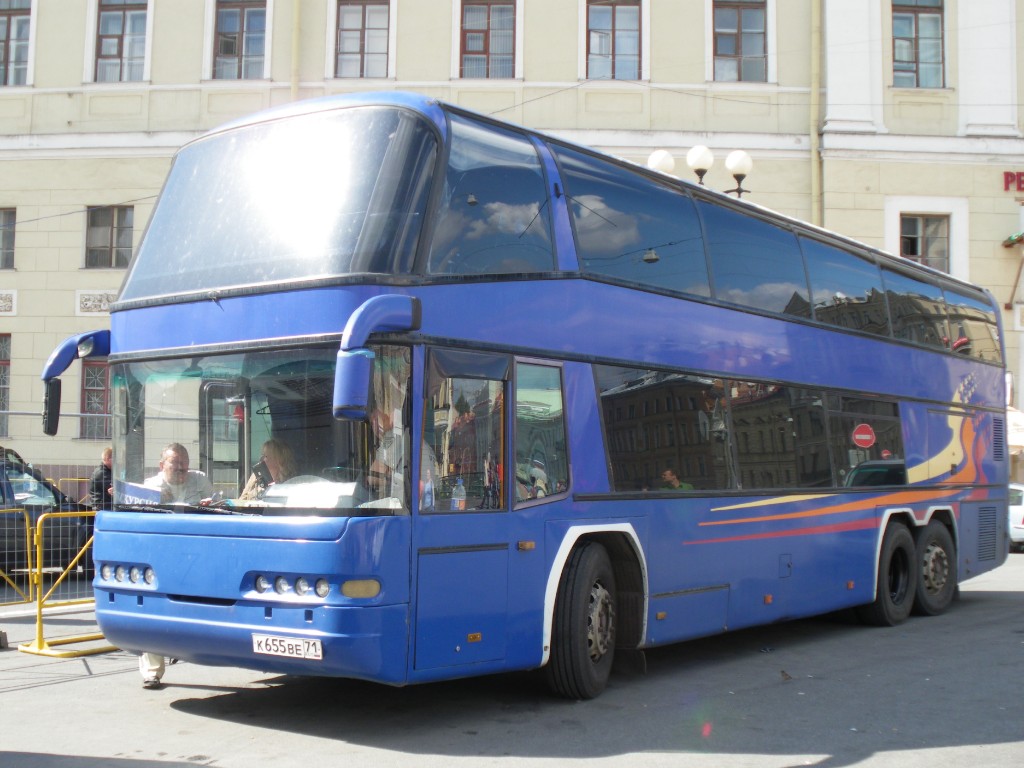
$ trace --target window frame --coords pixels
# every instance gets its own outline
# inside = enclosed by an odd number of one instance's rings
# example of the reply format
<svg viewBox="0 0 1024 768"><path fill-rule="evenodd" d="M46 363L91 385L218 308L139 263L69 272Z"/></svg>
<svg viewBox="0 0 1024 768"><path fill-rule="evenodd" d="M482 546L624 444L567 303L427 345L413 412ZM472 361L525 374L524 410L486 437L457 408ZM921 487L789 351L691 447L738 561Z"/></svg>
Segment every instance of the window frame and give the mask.
<svg viewBox="0 0 1024 768"><path fill-rule="evenodd" d="M712 44L711 48L713 81L718 82L753 83L770 82L768 68L768 57L769 41L767 0L714 0L710 22L712 27ZM743 40L745 36L742 24L743 10L760 9L765 20L761 32L763 39L762 53L758 55L743 55ZM716 18L718 10L734 9L737 14L738 24L734 37L736 45L735 51L730 54L719 54L719 34L717 28ZM764 79L744 79L744 60L763 60ZM735 80L718 78L718 59L733 60L737 63L737 76Z"/></svg>
<svg viewBox="0 0 1024 768"><path fill-rule="evenodd" d="M583 48L585 52L585 80L612 81L618 80L635 81L643 79L644 72L643 68L645 44L643 32L644 28L645 10L643 0L585 0L584 15L585 40ZM592 42L595 31L591 24L591 10L595 7L608 8L611 12L611 30L601 30L609 33L610 44L608 55L610 76L597 78L591 73L591 61L593 56L598 55L592 52ZM618 23L619 10L623 8L637 8L637 25L635 30L626 30L635 33L636 53L632 55L636 59L635 68L636 77L618 77L620 59L631 55L618 52L618 40L619 36Z"/></svg>
<svg viewBox="0 0 1024 768"><path fill-rule="evenodd" d="M903 212L900 216L900 250L899 255L910 260L948 274L950 269L950 214L929 214L909 213ZM928 254L932 246L942 240L945 240L945 256L938 258L933 257ZM935 223L944 224L945 233L944 237L936 236L931 238L928 233L929 225ZM905 247L908 239L913 239L918 245L915 253L910 253ZM907 222L914 222L916 231L912 236L905 233Z"/></svg>
<svg viewBox="0 0 1024 768"><path fill-rule="evenodd" d="M395 0L333 0L331 4L332 12L328 21L329 41L329 51L328 64L328 77L340 80L384 79L393 77L392 66L392 54L395 42L393 38L394 19L395 11L394 6ZM340 75L339 59L342 55L341 46L341 10L343 6L361 7L361 24L359 28L359 75ZM367 75L367 56L377 56L381 54L368 52L366 47L367 21L367 9L372 6L385 8L387 12L386 38L384 56L385 68L384 75Z"/></svg>
<svg viewBox="0 0 1024 768"><path fill-rule="evenodd" d="M86 82L107 84L148 82L150 75L150 66L153 14L152 9L153 0L89 0L90 12L88 17L86 35L91 44L86 46L87 55ZM143 40L143 51L141 57L132 57L133 62L141 58L142 70L138 78L126 78L126 59L124 55L126 39L129 35L124 28L128 13L143 13L145 17L145 30ZM102 14L120 12L122 16L121 32L117 35L103 35L100 21ZM100 61L114 61L118 61L119 73L118 79L100 79ZM118 39L117 56L101 55L103 39Z"/></svg>
<svg viewBox="0 0 1024 768"><path fill-rule="evenodd" d="M269 20L268 0L216 0L214 8L213 29L210 76L214 80L225 80L232 81L265 79L267 75L266 63ZM221 11L226 10L239 10L238 48L234 55L224 56L219 52L221 38L220 21ZM247 27L248 11L262 10L264 15L263 40L263 52L258 56L247 56L248 25ZM235 77L222 77L218 75L219 63L222 59L235 61ZM246 77L247 61L251 62L258 59L259 77Z"/></svg>
<svg viewBox="0 0 1024 768"><path fill-rule="evenodd" d="M30 70L31 66L31 54L34 26L32 22L34 7L36 0L20 0L23 6L0 9L0 18L6 19L5 33L0 40L0 87L10 87L25 86L31 84ZM12 69L12 42L17 42L19 51L23 45L25 51L24 64L16 69ZM15 21L20 22L27 21L28 27L24 38L12 38L12 32L17 26ZM12 77L16 71L24 74L17 83L12 81Z"/></svg>
<svg viewBox="0 0 1024 768"><path fill-rule="evenodd" d="M0 270L13 270L15 266L14 258L15 254L17 217L16 208L1 207L0 212Z"/></svg>
<svg viewBox="0 0 1024 768"><path fill-rule="evenodd" d="M902 215L944 215L949 217L949 247L948 251L949 267L948 274L958 279L970 282L970 237L969 233L970 211L968 198L913 196L892 196L885 199L884 207L885 225L885 236L883 250L893 254L900 254L901 220Z"/></svg>
<svg viewBox="0 0 1024 768"><path fill-rule="evenodd" d="M523 78L523 57L520 42L523 38L523 0L453 0L452 7L453 18L452 31L453 32L451 77L455 80L518 80ZM467 5L509 5L513 6L512 45L513 72L509 77L490 77L490 63L488 60L488 75L484 77L466 77L463 73L463 64L465 32L463 28L463 8ZM490 12L489 10L487 31L490 31Z"/></svg>
<svg viewBox="0 0 1024 768"><path fill-rule="evenodd" d="M764 81L739 80L733 81L715 80L715 39L714 6L720 0L705 0L705 80L717 88L744 89L778 83L778 56L777 49L778 31L777 16L778 0L764 0L765 18L765 43L766 77Z"/></svg>
<svg viewBox="0 0 1024 768"><path fill-rule="evenodd" d="M893 88L922 89L941 89L946 87L946 17L944 0L936 0L937 5L926 5L918 0L893 0L891 8L892 84ZM938 66L941 81L937 84L921 85L921 32L920 17L938 15L940 31L938 39L939 51ZM896 21L897 15L913 17L913 34L911 38L897 37ZM897 41L909 41L913 49L913 60L898 60L906 64L903 69L897 70ZM909 74L913 76L914 84L896 83L898 70L903 75ZM924 62L929 65L937 62Z"/></svg>
<svg viewBox="0 0 1024 768"><path fill-rule="evenodd" d="M85 256L84 263L84 269L124 269L129 266L134 249L134 206L89 206L86 210ZM117 264L117 252L125 249L124 245L118 245L118 232L129 231L129 238L132 244L128 249L128 258L123 264ZM102 228L106 230L107 236L105 245L90 245L90 236L94 229L98 230ZM93 224L92 219L94 213L107 210L111 211L111 220L109 225ZM109 257L108 262L102 265L90 264L90 251L105 251ZM125 226L122 217L131 213L131 223Z"/></svg>
<svg viewBox="0 0 1024 768"><path fill-rule="evenodd" d="M98 440L109 440L111 436L111 404L110 367L106 359L95 358L82 361L81 377L79 438L83 439ZM90 393L101 393L100 400L103 411L91 410ZM103 380L103 387L89 386L91 379L95 377L95 372L102 372ZM101 423L102 429L96 430L92 425Z"/></svg>

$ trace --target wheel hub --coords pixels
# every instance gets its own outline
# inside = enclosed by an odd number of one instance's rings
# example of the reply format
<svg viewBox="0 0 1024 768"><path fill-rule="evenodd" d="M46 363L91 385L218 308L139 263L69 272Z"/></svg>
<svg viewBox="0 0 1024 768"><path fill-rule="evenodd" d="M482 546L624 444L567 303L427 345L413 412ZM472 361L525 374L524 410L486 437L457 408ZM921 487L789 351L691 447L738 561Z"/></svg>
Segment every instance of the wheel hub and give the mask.
<svg viewBox="0 0 1024 768"><path fill-rule="evenodd" d="M936 593L941 591L945 586L949 577L950 566L946 551L936 543L931 543L925 548L921 565L923 581L925 587L929 593Z"/></svg>
<svg viewBox="0 0 1024 768"><path fill-rule="evenodd" d="M600 659L614 647L614 619L615 607L610 593L600 582L596 582L591 588L588 618L588 647L591 660L596 662Z"/></svg>

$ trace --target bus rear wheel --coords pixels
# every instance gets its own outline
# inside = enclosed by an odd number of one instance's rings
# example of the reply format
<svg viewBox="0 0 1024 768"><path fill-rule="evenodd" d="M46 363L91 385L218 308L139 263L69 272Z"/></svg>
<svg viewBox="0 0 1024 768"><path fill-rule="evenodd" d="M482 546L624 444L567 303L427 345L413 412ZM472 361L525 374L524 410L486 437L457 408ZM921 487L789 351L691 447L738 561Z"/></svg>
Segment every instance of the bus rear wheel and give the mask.
<svg viewBox="0 0 1024 768"><path fill-rule="evenodd" d="M556 595L550 657L546 669L546 677L550 689L559 696L576 699L590 699L600 694L607 684L614 658L616 622L616 589L614 573L606 549L598 543L590 542L575 549L569 557Z"/></svg>
<svg viewBox="0 0 1024 768"><path fill-rule="evenodd" d="M938 615L946 611L955 597L958 579L957 557L952 537L945 525L933 519L920 534L917 544L918 581L914 604L914 612L923 615Z"/></svg>
<svg viewBox="0 0 1024 768"><path fill-rule="evenodd" d="M909 530L903 523L893 522L888 525L884 535L879 556L876 597L873 603L859 607L858 614L863 622L880 626L894 626L907 619L913 606L919 578L916 545Z"/></svg>

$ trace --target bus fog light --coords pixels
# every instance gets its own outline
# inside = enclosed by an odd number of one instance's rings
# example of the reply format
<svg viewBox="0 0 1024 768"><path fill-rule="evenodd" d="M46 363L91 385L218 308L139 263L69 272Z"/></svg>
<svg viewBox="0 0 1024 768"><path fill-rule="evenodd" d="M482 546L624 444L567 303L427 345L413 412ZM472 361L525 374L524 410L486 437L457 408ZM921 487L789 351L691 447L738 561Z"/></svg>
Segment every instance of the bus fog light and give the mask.
<svg viewBox="0 0 1024 768"><path fill-rule="evenodd" d="M116 581L121 582L125 580L127 573L127 569L122 565L118 565L115 570L114 576Z"/></svg>
<svg viewBox="0 0 1024 768"><path fill-rule="evenodd" d="M296 578L295 587L295 591L297 595L305 595L309 592L310 588L309 583L307 579L303 577Z"/></svg>
<svg viewBox="0 0 1024 768"><path fill-rule="evenodd" d="M274 582L274 591L282 595L288 593L290 586L286 578L282 576L278 576Z"/></svg>
<svg viewBox="0 0 1024 768"><path fill-rule="evenodd" d="M129 580L134 584L140 583L141 575L141 569L137 566L132 566L129 571Z"/></svg>
<svg viewBox="0 0 1024 768"><path fill-rule="evenodd" d="M113 572L113 567L109 564L102 564L100 571L101 578L106 581L112 580Z"/></svg>
<svg viewBox="0 0 1024 768"><path fill-rule="evenodd" d="M375 579L363 579L361 580L349 580L342 583L341 590L343 595L350 598L372 598L377 596L380 591L380 583Z"/></svg>
<svg viewBox="0 0 1024 768"><path fill-rule="evenodd" d="M152 567L148 567L144 569L143 577L144 580L147 585L153 585L155 581L155 573Z"/></svg>
<svg viewBox="0 0 1024 768"><path fill-rule="evenodd" d="M330 588L328 581L322 578L316 581L315 586L315 592L318 597L324 598L329 594Z"/></svg>
<svg viewBox="0 0 1024 768"><path fill-rule="evenodd" d="M272 585L268 577L262 575L258 575L255 580L255 588L257 592L264 593L270 590Z"/></svg>

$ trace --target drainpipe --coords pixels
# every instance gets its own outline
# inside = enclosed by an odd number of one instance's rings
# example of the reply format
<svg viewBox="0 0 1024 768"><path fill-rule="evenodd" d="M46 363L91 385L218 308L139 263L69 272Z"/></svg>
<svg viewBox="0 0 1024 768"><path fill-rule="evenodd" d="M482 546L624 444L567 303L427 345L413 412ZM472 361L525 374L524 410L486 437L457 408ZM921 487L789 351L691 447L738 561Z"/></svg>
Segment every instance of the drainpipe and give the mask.
<svg viewBox="0 0 1024 768"><path fill-rule="evenodd" d="M820 95L822 76L821 70L822 32L821 6L822 0L811 0L811 19L809 128L810 192L810 212L812 224L823 227L822 164L820 149L821 140L820 123Z"/></svg>
<svg viewBox="0 0 1024 768"><path fill-rule="evenodd" d="M299 88L300 63L301 23L301 0L292 0L292 24L291 55L290 90L290 96L292 101L298 100Z"/></svg>

